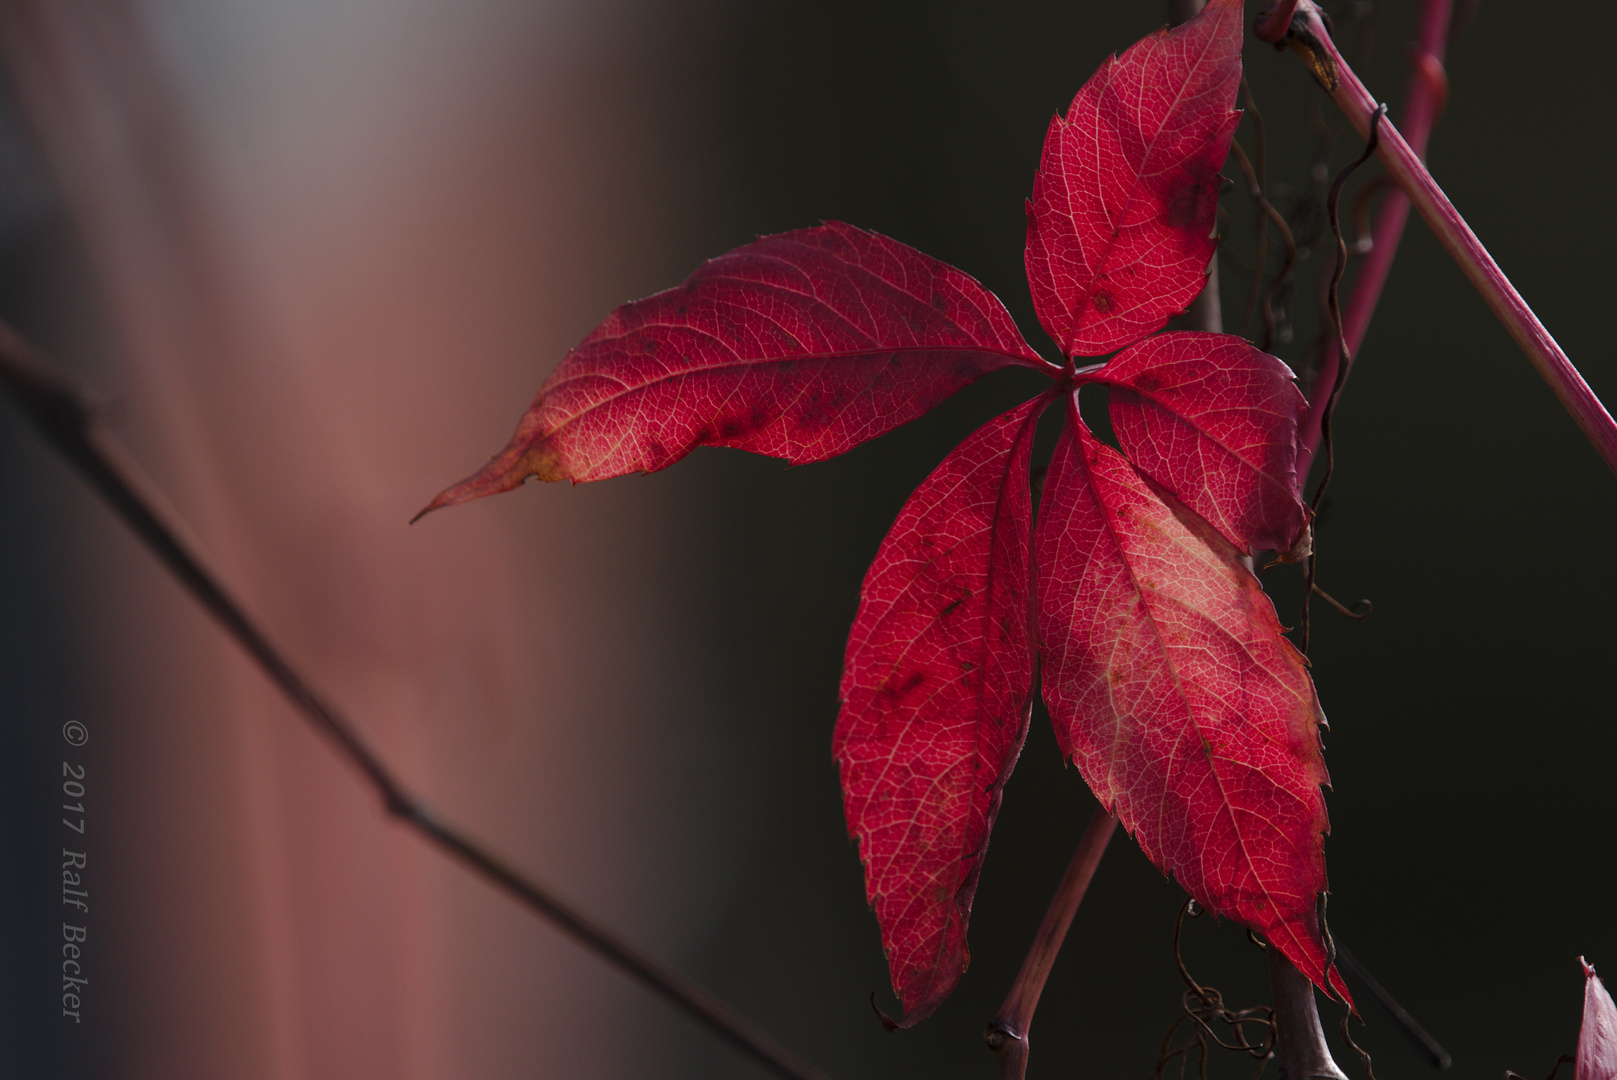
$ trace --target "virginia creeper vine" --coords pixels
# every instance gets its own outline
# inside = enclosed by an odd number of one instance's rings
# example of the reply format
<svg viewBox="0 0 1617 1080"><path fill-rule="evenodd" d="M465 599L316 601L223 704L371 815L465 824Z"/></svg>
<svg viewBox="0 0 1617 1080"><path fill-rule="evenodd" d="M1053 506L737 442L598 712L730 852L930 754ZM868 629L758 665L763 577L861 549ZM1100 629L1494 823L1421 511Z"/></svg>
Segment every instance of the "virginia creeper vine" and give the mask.
<svg viewBox="0 0 1617 1080"><path fill-rule="evenodd" d="M1216 275L1208 273L1220 170L1233 133L1244 16L1239 0L1216 0L1187 28L1153 36L1106 64L1052 123L1030 203L1026 268L1039 320L1061 352L1055 363L1030 348L995 297L967 275L881 235L837 223L764 238L711 261L680 287L619 309L545 383L506 449L486 467L433 499L428 511L518 486L530 476L579 482L668 467L697 445L732 446L806 463L833 456L917 416L985 373L1013 365L1046 374L1050 388L971 434L909 498L871 567L848 646L835 744L850 829L857 839L907 1027L948 996L966 966L966 924L999 799L1028 731L1037 676L1062 745L1101 800L1006 1002L986 1032L1006 1078L1024 1075L1032 1014L1061 941L1119 819L1152 858L1208 907L1264 935L1273 977L1282 1078L1343 1076L1324 1048L1313 987L1347 998L1316 901L1325 891L1322 714L1309 678L1250 570L1257 551L1312 564L1313 511L1300 492L1385 281L1412 202L1615 472L1617 425L1433 180L1420 158L1447 91L1441 63L1454 15L1451 0L1427 0L1401 133L1345 63L1311 0L1284 0L1257 16L1255 36L1299 51L1400 188L1385 199L1345 313L1331 308L1338 338L1324 349L1310 400L1301 399L1284 364L1221 330ZM425 809L387 771L351 724L316 694L148 504L95 436L83 398L0 328L0 379L42 430L376 790L386 810L784 1077L821 1076L697 988L541 890ZM1028 486L1034 429L1048 407L1066 423L1036 516ZM1109 388L1116 449L1085 427L1076 398L1086 383ZM1250 190L1283 229L1256 170L1236 148ZM1187 307L1197 330L1156 333Z"/></svg>

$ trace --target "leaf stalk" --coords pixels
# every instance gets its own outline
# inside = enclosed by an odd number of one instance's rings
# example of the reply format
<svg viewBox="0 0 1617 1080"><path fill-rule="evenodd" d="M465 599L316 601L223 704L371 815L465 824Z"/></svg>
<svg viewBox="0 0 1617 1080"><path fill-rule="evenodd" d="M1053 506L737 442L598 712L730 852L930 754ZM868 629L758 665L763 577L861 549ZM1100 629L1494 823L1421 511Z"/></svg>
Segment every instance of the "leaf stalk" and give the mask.
<svg viewBox="0 0 1617 1080"><path fill-rule="evenodd" d="M1025 1076L1029 1050L1028 1031L1042 991L1068 930L1117 825L1117 818L1102 806L1096 806L1044 916L1025 960L1000 1010L984 1031L985 1042L999 1057L1001 1080L1021 1080Z"/></svg>

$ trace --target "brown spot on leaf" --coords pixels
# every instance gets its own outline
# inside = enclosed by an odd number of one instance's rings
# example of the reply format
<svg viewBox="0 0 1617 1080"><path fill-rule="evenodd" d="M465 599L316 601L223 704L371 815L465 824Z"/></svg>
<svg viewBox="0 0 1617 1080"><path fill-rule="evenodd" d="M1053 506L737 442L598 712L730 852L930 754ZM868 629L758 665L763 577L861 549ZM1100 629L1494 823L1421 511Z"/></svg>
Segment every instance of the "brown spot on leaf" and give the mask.
<svg viewBox="0 0 1617 1080"><path fill-rule="evenodd" d="M1202 215L1210 200L1215 197L1215 189L1201 177L1194 177L1169 200L1165 214L1168 224L1175 228L1185 228L1196 222Z"/></svg>
<svg viewBox="0 0 1617 1080"><path fill-rule="evenodd" d="M1116 305L1115 298L1107 291L1103 289L1097 289L1093 294L1091 302L1096 312L1102 315L1108 314Z"/></svg>
<svg viewBox="0 0 1617 1080"><path fill-rule="evenodd" d="M512 470L516 475L536 477L545 482L554 482L572 478L570 470L563 464L548 438L537 442L525 450L518 470Z"/></svg>
<svg viewBox="0 0 1617 1080"><path fill-rule="evenodd" d="M907 696L923 682L925 676L923 672L917 670L911 672L908 678L903 681L902 685L896 686L890 681L886 682L879 692L881 696L894 700L900 700Z"/></svg>

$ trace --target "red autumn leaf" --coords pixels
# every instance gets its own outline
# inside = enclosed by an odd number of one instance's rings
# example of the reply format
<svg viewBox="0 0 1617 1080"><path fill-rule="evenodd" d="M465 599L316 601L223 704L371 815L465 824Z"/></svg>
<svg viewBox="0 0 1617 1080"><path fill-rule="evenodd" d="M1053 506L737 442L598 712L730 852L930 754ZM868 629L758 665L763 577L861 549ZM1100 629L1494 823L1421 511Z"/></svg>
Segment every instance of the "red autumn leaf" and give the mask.
<svg viewBox="0 0 1617 1080"><path fill-rule="evenodd" d="M1320 787L1328 783L1317 731L1323 720L1303 659L1282 635L1271 603L1232 546L1202 520L1171 504L1121 455L1094 438L1079 420L1073 395L1047 480L1036 531L1043 691L1060 742L1103 805L1115 812L1149 858L1212 911L1260 931L1318 985L1324 986L1326 957L1317 923L1316 898L1326 887L1323 841L1329 827Z"/></svg>
<svg viewBox="0 0 1617 1080"><path fill-rule="evenodd" d="M989 371L1010 365L1050 367L1028 347L1000 301L968 275L893 240L837 222L766 237L707 262L681 286L621 307L566 357L541 387L506 449L475 475L437 496L427 510L518 487L526 479L589 481L666 468L701 444L741 448L799 463L825 460L913 419Z"/></svg>
<svg viewBox="0 0 1617 1080"><path fill-rule="evenodd" d="M1617 1006L1592 967L1580 957L1586 980L1583 1016L1577 1049L1574 1080L1614 1080L1617 1076Z"/></svg>
<svg viewBox="0 0 1617 1080"><path fill-rule="evenodd" d="M1125 350L1091 377L1112 386L1110 413L1119 446L1132 463L1203 517L1246 554L1264 548L1286 553L1303 542L1308 513L1299 496L1296 432L1307 404L1282 361L1231 335L1183 332L1156 335Z"/></svg>
<svg viewBox="0 0 1617 1080"><path fill-rule="evenodd" d="M540 391L506 450L477 475L441 494L428 509L515 487L529 476L582 481L666 467L700 444L739 447L803 463L830 457L914 418L987 371L1014 364L1045 371L1068 398L1069 418L1035 529L1027 490L1033 429L1048 394L999 417L968 438L911 496L872 564L847 650L834 751L906 1027L933 1011L967 966L966 926L991 826L1027 730L1035 618L1060 745L1154 860L1215 912L1257 929L1322 986L1326 959L1314 901L1325 885L1320 711L1306 670L1239 554L1261 547L1300 552L1308 516L1297 496L1296 427L1302 402L1283 363L1225 335L1175 334L1139 341L1188 304L1205 282L1221 167L1234 129L1242 17L1240 0L1212 0L1195 20L1147 39L1104 65L1051 126L1029 210L1027 268L1038 318L1069 358L1134 346L1097 369L1056 368L1032 354L997 299L964 274L886 238L837 223L762 239L708 263L681 287L621 308L566 358ZM1122 455L1099 443L1077 421L1075 383L1108 383Z"/></svg>
<svg viewBox="0 0 1617 1080"><path fill-rule="evenodd" d="M966 927L990 829L1027 730L1032 672L1028 579L1031 518L1029 470L1033 430L1047 398L1042 396L994 419L959 445L910 497L881 547L865 579L860 607L848 642L834 744L850 831L858 839L866 874L867 896L876 911L906 1027L930 1013L952 990L967 964Z"/></svg>
<svg viewBox="0 0 1617 1080"><path fill-rule="evenodd" d="M1186 309L1203 287L1215 244L1212 237L1222 165L1240 115L1233 109L1239 82L1243 21L1241 0L1211 0L1201 15L1175 29L1159 31L1107 61L1079 91L1066 115L1052 118L1029 205L1026 266L1038 320L1067 356L1093 356L1119 349L1162 327L1170 316Z"/></svg>

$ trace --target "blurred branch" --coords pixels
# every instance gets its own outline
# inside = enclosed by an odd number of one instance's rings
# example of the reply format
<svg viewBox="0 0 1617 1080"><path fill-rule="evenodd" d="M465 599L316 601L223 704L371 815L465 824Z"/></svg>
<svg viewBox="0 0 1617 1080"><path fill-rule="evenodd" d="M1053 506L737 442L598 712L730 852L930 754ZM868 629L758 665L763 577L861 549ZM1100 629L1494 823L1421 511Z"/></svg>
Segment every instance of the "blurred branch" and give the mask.
<svg viewBox="0 0 1617 1080"><path fill-rule="evenodd" d="M701 987L656 960L524 876L454 826L436 817L392 775L353 724L312 687L170 526L134 478L138 474L103 433L84 392L5 325L0 322L0 384L49 444L65 457L187 591L240 644L299 713L362 773L381 799L386 812L551 923L594 954L682 1010L774 1074L792 1080L828 1080L825 1074L800 1058Z"/></svg>
<svg viewBox="0 0 1617 1080"><path fill-rule="evenodd" d="M1379 1006L1434 1069L1445 1070L1452 1066L1452 1058L1445 1048L1423 1029L1409 1012L1364 968L1350 951L1337 943L1336 959L1339 967L1359 982Z"/></svg>

